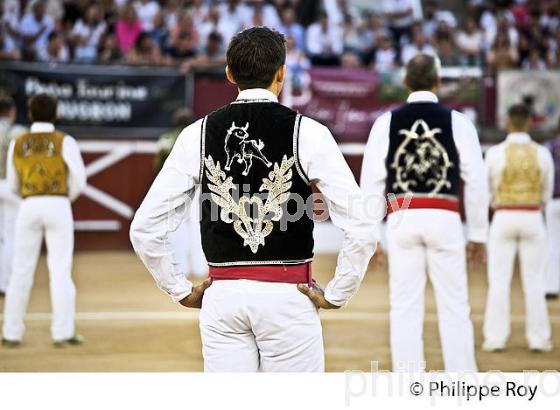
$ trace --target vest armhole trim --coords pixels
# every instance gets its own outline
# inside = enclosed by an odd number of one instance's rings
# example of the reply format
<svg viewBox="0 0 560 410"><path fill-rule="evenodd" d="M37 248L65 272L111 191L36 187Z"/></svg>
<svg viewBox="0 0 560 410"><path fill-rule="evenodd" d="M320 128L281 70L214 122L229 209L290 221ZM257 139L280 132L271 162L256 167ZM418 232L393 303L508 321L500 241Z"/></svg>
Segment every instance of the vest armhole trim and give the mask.
<svg viewBox="0 0 560 410"><path fill-rule="evenodd" d="M206 125L208 117L209 116L205 116L203 120L201 128L200 143L200 156L199 179L199 184L203 183L202 182L204 170L205 162L205 149L206 129Z"/></svg>
<svg viewBox="0 0 560 410"><path fill-rule="evenodd" d="M312 185L309 179L303 170L303 168L301 165L299 155L299 138L302 115L298 113L296 117L294 125L293 142L293 154L296 160L295 161L296 169L299 175L307 185Z"/></svg>

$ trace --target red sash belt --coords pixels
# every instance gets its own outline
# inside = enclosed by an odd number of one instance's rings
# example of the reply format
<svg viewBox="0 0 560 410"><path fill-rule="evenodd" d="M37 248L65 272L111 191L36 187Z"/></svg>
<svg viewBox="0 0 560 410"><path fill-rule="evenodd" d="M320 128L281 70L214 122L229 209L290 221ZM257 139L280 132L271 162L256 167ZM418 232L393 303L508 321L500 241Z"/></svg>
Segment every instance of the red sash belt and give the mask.
<svg viewBox="0 0 560 410"><path fill-rule="evenodd" d="M417 197L412 197L407 207L403 208L403 204L405 200L405 197L397 197L395 205L395 201L389 201L387 204L387 214L400 210L413 209L442 209L456 212L460 212L459 203L457 199L441 198Z"/></svg>
<svg viewBox="0 0 560 410"><path fill-rule="evenodd" d="M235 266L221 267L209 266L209 276L214 280L229 280L244 279L269 282L294 283L292 284L307 283L310 287L312 283L312 265L310 262L296 265L255 265Z"/></svg>
<svg viewBox="0 0 560 410"><path fill-rule="evenodd" d="M502 210L513 210L534 211L540 211L541 209L540 205L502 205L504 206L499 206L495 207L495 211Z"/></svg>

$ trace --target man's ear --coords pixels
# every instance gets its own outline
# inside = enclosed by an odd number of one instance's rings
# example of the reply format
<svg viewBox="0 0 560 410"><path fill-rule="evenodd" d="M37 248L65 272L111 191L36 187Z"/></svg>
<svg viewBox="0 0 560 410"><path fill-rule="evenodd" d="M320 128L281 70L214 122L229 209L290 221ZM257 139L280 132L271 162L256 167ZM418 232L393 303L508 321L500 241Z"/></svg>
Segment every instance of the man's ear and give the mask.
<svg viewBox="0 0 560 410"><path fill-rule="evenodd" d="M410 87L408 85L408 79L406 75L405 75L402 81L403 85L408 89L410 89Z"/></svg>
<svg viewBox="0 0 560 410"><path fill-rule="evenodd" d="M284 63L278 70L276 74L276 82L279 83L283 83L285 79L287 67Z"/></svg>
<svg viewBox="0 0 560 410"><path fill-rule="evenodd" d="M236 85L238 85L237 84L230 71L228 66L227 65L225 70L227 79L231 84Z"/></svg>

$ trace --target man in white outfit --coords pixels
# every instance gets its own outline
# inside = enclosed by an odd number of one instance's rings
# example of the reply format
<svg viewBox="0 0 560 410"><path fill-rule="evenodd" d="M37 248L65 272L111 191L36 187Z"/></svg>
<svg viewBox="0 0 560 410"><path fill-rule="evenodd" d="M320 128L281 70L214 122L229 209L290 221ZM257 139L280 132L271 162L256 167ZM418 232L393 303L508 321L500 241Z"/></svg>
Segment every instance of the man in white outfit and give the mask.
<svg viewBox="0 0 560 410"><path fill-rule="evenodd" d="M552 344L550 338L550 326L545 297L544 263L546 252L546 235L542 209L552 197L554 174L554 166L550 152L545 147L534 142L528 133L532 125L530 109L523 105L514 105L509 109L507 126L509 134L503 142L489 149L486 155L486 161L494 214L490 229L488 252L488 276L489 286L483 331L484 335L483 349L487 351L497 351L505 348L510 332L510 288L514 267L515 255L519 252L520 269L525 300L526 318L526 338L530 349L536 351L552 351Z"/></svg>
<svg viewBox="0 0 560 410"><path fill-rule="evenodd" d="M227 76L240 90L237 100L189 126L183 131L132 222L131 239L134 248L162 290L184 306L201 308L200 320L205 372L320 372L324 370L324 349L318 308L338 308L346 304L358 288L375 248L374 225L366 216L361 192L333 137L326 127L277 103L285 76L285 38L280 34L263 26L242 31L232 39L227 52ZM172 218L175 208L180 207L200 189L201 193L201 229L203 248L210 267L210 278L195 288L182 272L176 271L172 253L167 247L169 234L180 220ZM334 277L324 292L312 282L313 234L311 182L315 183L326 199L333 222L344 231L345 236Z"/></svg>
<svg viewBox="0 0 560 410"><path fill-rule="evenodd" d="M546 274L546 297L549 299L558 299L560 291L560 137L557 137L546 144L551 152L555 168L553 196L546 207L547 245L547 255L545 268Z"/></svg>
<svg viewBox="0 0 560 410"><path fill-rule="evenodd" d="M12 270L13 247L15 227L15 221L20 200L21 199L9 189L6 179L6 166L9 143L19 135L27 131L25 128L14 123L16 116L16 109L15 104L12 98L4 96L0 98L0 297L4 297Z"/></svg>
<svg viewBox="0 0 560 410"><path fill-rule="evenodd" d="M46 241L51 299L53 314L51 333L55 346L60 347L70 344L81 344L83 339L75 333L74 323L76 290L71 276L74 234L71 202L79 196L86 183L85 167L75 140L71 137L55 130L53 123L56 119L57 101L44 93L30 98L28 106L29 117L32 122L30 132L21 135L10 144L7 167L7 177L10 188L23 198L16 222L13 267L13 273L7 291L4 313L3 334L3 346L14 347L20 344L25 332L24 320L43 237Z"/></svg>
<svg viewBox="0 0 560 410"><path fill-rule="evenodd" d="M407 63L405 83L411 92L405 105L378 118L373 126L365 152L361 175L361 185L365 195L389 195L387 226L387 245L389 268L390 302L390 338L394 371L421 371L425 368L423 342L424 299L426 279L430 278L435 294L444 364L447 371L476 371L473 331L470 315L467 283L466 250L471 262L479 263L484 260L488 221L488 196L485 169L476 129L466 116L439 104L435 93L440 82L439 63L435 57L420 53ZM459 210L459 188L461 179L464 184L464 199L468 231L468 243L466 247L463 227Z"/></svg>

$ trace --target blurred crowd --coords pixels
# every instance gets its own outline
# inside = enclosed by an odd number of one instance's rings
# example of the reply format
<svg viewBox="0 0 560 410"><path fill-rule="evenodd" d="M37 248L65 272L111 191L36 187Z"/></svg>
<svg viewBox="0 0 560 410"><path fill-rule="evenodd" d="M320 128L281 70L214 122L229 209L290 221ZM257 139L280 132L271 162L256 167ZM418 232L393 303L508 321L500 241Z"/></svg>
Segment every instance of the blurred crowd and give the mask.
<svg viewBox="0 0 560 410"><path fill-rule="evenodd" d="M444 66L479 66L494 70L520 67L537 70L560 67L560 0L469 0L467 10L460 14L441 8L437 0L401 0L361 2L367 5L359 8L349 0L23 0L0 0L0 59L55 62L98 63L123 63L145 65L175 65L185 72L196 67L222 67L225 62L225 49L231 37L244 28L256 25L266 25L287 34L288 65L292 71L304 70L313 65L353 67L370 67L378 71L391 70L405 63L418 52L438 54Z"/></svg>

